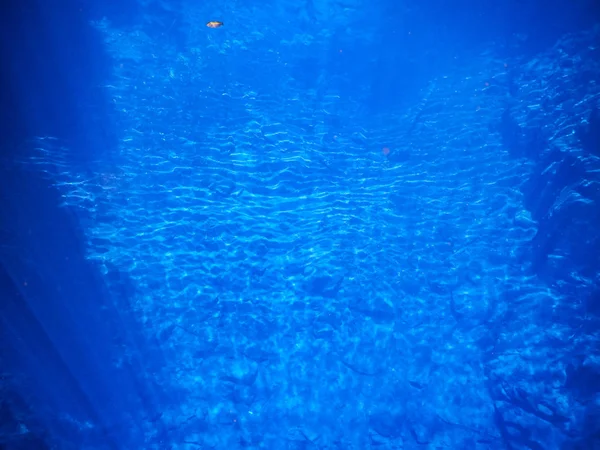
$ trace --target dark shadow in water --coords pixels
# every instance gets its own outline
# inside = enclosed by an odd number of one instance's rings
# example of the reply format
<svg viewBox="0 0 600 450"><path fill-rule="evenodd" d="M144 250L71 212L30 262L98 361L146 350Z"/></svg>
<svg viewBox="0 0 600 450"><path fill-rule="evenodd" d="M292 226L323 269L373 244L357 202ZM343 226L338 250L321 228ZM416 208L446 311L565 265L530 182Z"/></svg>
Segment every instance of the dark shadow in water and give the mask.
<svg viewBox="0 0 600 450"><path fill-rule="evenodd" d="M113 1L93 11L77 0L50 2L31 0L8 0L0 8L0 196L0 357L6 377L0 380L0 387L12 398L24 400L2 403L3 414L17 416L32 432L22 434L21 443L44 436L62 448L83 448L101 445L105 448L135 448L141 440L143 421L161 414L157 391L146 378L146 367L140 355L148 346L130 314L122 313L116 306L129 303L133 288L111 290L97 266L86 259L85 237L78 218L67 209L60 206L62 199L46 178L15 163L30 147L31 138L50 135L68 148L67 159L83 169L93 159L108 157L110 151L116 147L117 134L111 123L112 107L101 88L111 71L111 61L104 51L100 35L89 25L89 20L110 12ZM109 18L124 26L132 25L136 12L133 1L119 0L118 7ZM153 353L155 363L160 361L159 351ZM160 431L160 421L152 425Z"/></svg>

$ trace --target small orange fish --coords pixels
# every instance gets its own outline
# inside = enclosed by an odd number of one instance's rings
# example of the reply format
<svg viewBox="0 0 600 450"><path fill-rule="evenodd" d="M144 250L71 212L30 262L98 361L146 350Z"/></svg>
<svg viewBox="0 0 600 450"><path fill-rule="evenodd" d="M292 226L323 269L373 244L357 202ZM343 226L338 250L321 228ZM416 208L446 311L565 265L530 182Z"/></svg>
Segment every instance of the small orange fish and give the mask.
<svg viewBox="0 0 600 450"><path fill-rule="evenodd" d="M224 25L223 22L217 21L209 21L206 25L207 27L212 28L218 28L223 26Z"/></svg>

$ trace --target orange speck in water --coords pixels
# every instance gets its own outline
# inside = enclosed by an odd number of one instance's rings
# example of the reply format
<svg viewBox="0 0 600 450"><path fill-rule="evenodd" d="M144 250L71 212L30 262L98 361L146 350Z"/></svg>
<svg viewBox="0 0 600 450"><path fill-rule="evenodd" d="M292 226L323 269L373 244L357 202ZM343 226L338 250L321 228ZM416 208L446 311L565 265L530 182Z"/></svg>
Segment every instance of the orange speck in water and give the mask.
<svg viewBox="0 0 600 450"><path fill-rule="evenodd" d="M389 155L390 151L391 150L387 147L385 147L382 150L382 152L385 156Z"/></svg>

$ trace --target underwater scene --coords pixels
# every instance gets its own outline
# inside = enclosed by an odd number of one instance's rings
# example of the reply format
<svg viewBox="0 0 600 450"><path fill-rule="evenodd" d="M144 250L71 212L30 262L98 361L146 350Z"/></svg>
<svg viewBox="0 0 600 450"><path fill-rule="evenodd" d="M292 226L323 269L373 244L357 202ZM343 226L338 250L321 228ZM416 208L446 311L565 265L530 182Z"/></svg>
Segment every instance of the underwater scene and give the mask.
<svg viewBox="0 0 600 450"><path fill-rule="evenodd" d="M443 450L600 450L600 6L596 1L470 0L119 0L6 0L0 12L0 450Z"/></svg>

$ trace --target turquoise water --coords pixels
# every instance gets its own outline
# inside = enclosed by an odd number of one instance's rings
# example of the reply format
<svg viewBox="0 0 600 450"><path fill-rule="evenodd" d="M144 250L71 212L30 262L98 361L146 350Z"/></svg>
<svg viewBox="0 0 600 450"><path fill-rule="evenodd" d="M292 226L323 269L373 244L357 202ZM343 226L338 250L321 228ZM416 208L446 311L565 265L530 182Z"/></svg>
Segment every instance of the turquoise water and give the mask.
<svg viewBox="0 0 600 450"><path fill-rule="evenodd" d="M182 400L165 411L164 420L177 427L179 439L232 448L243 441L259 448L303 448L319 441L364 449L373 440L385 445L415 436L415 442L484 441L495 437L487 422L492 414L483 361L491 357L489 323L501 320L508 307L507 292L525 287L533 293L546 290L516 266L514 255L536 232L517 186L530 170L524 161L510 158L485 125L493 111L487 103L477 111L488 77L453 74L460 82L429 87L420 105L392 116L361 114L360 105L335 90L294 89L284 66L274 78L281 87L273 90L258 79L222 84L210 77L202 81L208 60L227 67L231 41L214 33L203 37L212 44L207 49L163 55L149 61L142 57L119 59L108 93L117 103L118 119L127 125L118 151L109 162L99 160L93 174L64 175L65 204L85 211L90 257L128 274L135 288L134 307L142 327L158 337L167 362L158 375L162 388L184 393ZM127 43L142 56L152 52L151 42L123 36L113 44L116 56ZM500 370L523 363L514 356L497 363ZM443 102L449 104L438 116L419 121ZM109 40L116 32L105 30Z"/></svg>

